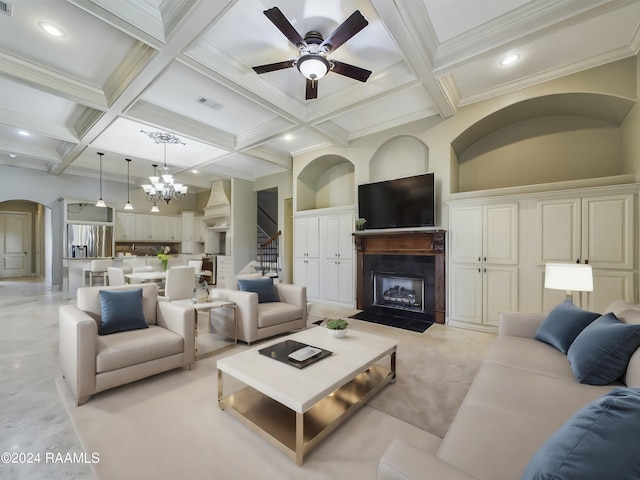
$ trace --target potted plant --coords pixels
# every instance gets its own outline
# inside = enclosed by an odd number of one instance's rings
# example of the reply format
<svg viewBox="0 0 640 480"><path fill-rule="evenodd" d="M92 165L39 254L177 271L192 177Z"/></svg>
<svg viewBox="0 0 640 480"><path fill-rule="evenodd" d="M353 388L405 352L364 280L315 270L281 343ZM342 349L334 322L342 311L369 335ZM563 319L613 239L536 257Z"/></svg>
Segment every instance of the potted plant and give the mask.
<svg viewBox="0 0 640 480"><path fill-rule="evenodd" d="M342 337L346 335L348 330L349 324L346 319L331 319L326 322L326 327L331 335L335 337Z"/></svg>

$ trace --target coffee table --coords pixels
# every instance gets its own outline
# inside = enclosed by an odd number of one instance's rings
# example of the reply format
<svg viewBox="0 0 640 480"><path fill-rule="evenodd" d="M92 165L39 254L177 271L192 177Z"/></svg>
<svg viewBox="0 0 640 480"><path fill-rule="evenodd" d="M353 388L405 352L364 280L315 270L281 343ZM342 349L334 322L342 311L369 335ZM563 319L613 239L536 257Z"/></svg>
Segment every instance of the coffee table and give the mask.
<svg viewBox="0 0 640 480"><path fill-rule="evenodd" d="M300 466L305 454L309 452L388 383L395 381L397 342L387 338L351 330L342 338L333 338L323 327L312 327L304 331L263 343L259 346L217 361L218 377L218 403L220 408L228 412L296 462ZM301 369L260 354L259 350L286 340L293 340L331 351L331 355ZM245 384L242 388L226 396L224 392L223 373Z"/></svg>

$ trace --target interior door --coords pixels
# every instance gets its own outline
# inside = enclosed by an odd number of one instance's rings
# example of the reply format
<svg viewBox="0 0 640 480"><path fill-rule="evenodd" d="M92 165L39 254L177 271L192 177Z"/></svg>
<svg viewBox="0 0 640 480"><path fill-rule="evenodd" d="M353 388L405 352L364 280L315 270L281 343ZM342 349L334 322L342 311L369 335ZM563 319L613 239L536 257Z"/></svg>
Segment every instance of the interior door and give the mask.
<svg viewBox="0 0 640 480"><path fill-rule="evenodd" d="M0 253L1 257L0 266L0 278L28 276L31 272L31 213L9 212L0 212Z"/></svg>

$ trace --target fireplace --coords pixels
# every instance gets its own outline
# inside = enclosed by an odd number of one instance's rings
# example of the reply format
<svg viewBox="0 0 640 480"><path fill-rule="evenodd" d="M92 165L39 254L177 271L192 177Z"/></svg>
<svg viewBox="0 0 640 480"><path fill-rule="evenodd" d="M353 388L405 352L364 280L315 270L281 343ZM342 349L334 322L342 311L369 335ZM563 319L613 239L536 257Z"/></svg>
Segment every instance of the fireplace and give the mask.
<svg viewBox="0 0 640 480"><path fill-rule="evenodd" d="M444 323L445 315L445 231L441 230L432 231L361 232L355 234L357 250L357 308L363 310L371 308L393 309L400 315L438 323Z"/></svg>
<svg viewBox="0 0 640 480"><path fill-rule="evenodd" d="M424 313L424 278L421 276L398 275L394 273L376 272L372 272L373 294L373 305L380 307L404 310L413 312Z"/></svg>

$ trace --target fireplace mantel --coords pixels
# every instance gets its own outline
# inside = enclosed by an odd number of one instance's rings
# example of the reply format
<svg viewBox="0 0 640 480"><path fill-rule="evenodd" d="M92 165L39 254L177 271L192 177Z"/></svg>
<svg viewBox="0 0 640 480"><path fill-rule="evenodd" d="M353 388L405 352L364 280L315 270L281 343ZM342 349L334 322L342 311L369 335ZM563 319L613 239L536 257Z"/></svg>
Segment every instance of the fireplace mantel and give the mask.
<svg viewBox="0 0 640 480"><path fill-rule="evenodd" d="M361 309L365 308L363 301L363 276L370 274L364 271L364 255L414 255L435 256L435 317L436 323L444 324L446 315L445 306L446 287L445 278L445 267L446 263L445 250L445 230L429 230L427 231L416 231L370 232L366 231L353 233L357 251L357 287L356 292L357 308Z"/></svg>

